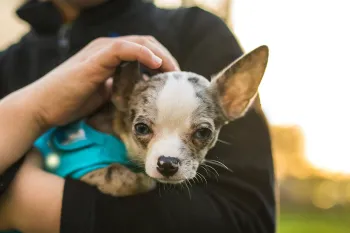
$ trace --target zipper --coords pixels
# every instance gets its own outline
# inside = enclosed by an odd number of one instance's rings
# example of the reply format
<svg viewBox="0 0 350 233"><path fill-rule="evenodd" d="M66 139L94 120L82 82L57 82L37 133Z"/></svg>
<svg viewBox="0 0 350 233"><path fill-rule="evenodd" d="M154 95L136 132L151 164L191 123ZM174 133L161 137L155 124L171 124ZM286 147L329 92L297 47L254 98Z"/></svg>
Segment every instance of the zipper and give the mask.
<svg viewBox="0 0 350 233"><path fill-rule="evenodd" d="M67 60L68 56L70 49L70 42L71 28L72 28L71 24L65 24L59 29L58 36L58 45L60 60L63 62L66 58Z"/></svg>

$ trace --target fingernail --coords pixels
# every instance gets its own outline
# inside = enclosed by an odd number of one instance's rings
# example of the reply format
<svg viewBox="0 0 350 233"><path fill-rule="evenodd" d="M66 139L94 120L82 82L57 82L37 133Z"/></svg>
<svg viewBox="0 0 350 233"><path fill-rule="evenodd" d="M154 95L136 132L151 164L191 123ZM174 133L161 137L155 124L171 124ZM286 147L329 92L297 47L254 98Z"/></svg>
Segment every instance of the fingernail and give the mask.
<svg viewBox="0 0 350 233"><path fill-rule="evenodd" d="M152 58L155 63L160 64L162 63L162 59L155 55L154 54Z"/></svg>

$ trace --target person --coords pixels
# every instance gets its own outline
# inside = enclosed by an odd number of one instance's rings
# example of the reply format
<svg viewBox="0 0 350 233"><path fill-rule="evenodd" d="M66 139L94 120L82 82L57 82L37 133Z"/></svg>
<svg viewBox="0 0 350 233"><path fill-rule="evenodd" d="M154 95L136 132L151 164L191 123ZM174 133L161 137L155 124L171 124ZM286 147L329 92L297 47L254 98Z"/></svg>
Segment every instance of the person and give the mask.
<svg viewBox="0 0 350 233"><path fill-rule="evenodd" d="M0 112L7 112L4 127L1 132L13 132L8 128L16 126L16 134L1 134L4 140L0 140L2 153L0 170L3 174L4 186L13 181L3 198L4 214L1 219L9 218L9 225L23 231L40 232L164 232L174 232L194 230L205 232L275 232L275 212L274 173L270 137L267 124L258 103L254 107L246 116L224 127L219 136L220 142L209 152L208 157L222 162L234 172L219 167L215 167L219 176L204 175L207 182L196 182L190 189L190 196L186 191L177 188L168 190L162 185L154 191L141 195L119 198L114 198L99 192L94 188L80 181L68 178L62 179L42 171L37 167L36 159L29 158L23 163L23 156L38 133L50 126L65 123L74 114L68 104L81 97L76 96L65 101L63 97L70 93L77 95L73 80L79 74L86 76L97 75L91 69L79 66L72 70L67 67L76 67L72 62L64 63L92 41L100 37L113 37L122 38L129 35L150 35L158 40L162 51L168 50L175 58L181 70L196 72L208 78L241 56L243 52L233 34L219 18L197 7L170 10L160 9L149 3L138 0L88 0L67 0L63 1L29 1L17 11L19 16L31 24L31 31L18 42L2 53L0 59L0 98L12 94L4 99L7 103ZM59 102L50 105L49 111L37 104L46 117L35 117L39 123L30 130L28 121L34 114L22 106L30 106L37 102L45 103L49 96ZM50 88L39 78L46 75L54 77L56 88ZM18 139L16 146L12 148L7 145L8 138ZM70 88L63 88L65 83L58 76L69 78ZM28 96L17 103L15 96ZM64 66L49 72L60 64ZM57 115L60 121L53 121ZM63 72L72 72L68 76Z"/></svg>

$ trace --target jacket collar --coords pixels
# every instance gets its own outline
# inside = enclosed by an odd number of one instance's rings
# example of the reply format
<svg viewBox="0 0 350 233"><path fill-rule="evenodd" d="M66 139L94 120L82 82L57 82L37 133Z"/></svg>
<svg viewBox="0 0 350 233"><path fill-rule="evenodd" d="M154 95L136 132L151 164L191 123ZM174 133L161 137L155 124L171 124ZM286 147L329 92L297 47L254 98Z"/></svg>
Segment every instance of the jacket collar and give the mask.
<svg viewBox="0 0 350 233"><path fill-rule="evenodd" d="M18 8L16 12L19 17L23 20L30 24L32 28L36 33L41 34L47 34L56 33L63 23L63 19L59 11L54 4L49 1L41 2L37 0L29 0L19 8ZM122 14L129 8L136 6L137 3L141 3L143 0L109 0L107 2L92 8L86 9L81 12L79 16L76 20L82 22L86 25L97 24L104 21L109 17L114 17L118 15Z"/></svg>

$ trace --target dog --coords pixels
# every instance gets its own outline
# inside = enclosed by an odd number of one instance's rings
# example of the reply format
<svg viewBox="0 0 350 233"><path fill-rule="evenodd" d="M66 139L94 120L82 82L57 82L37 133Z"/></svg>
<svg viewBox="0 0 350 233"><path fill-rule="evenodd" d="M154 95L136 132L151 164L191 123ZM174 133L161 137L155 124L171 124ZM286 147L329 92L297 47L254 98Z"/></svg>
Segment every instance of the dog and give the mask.
<svg viewBox="0 0 350 233"><path fill-rule="evenodd" d="M102 192L114 196L124 196L137 194L150 191L156 186L156 182L175 184L179 184L196 177L199 166L204 163L207 152L216 145L221 128L226 124L244 116L256 98L268 62L269 50L267 46L263 45L244 55L229 65L209 80L202 76L195 73L185 71L160 73L150 77L146 78L140 73L140 64L136 62L125 63L118 68L113 80L113 92L109 103L87 119L87 124L96 130L119 138L125 145L128 158L145 171L137 173L120 164L113 164L90 172L80 178L84 182L97 187Z"/></svg>

